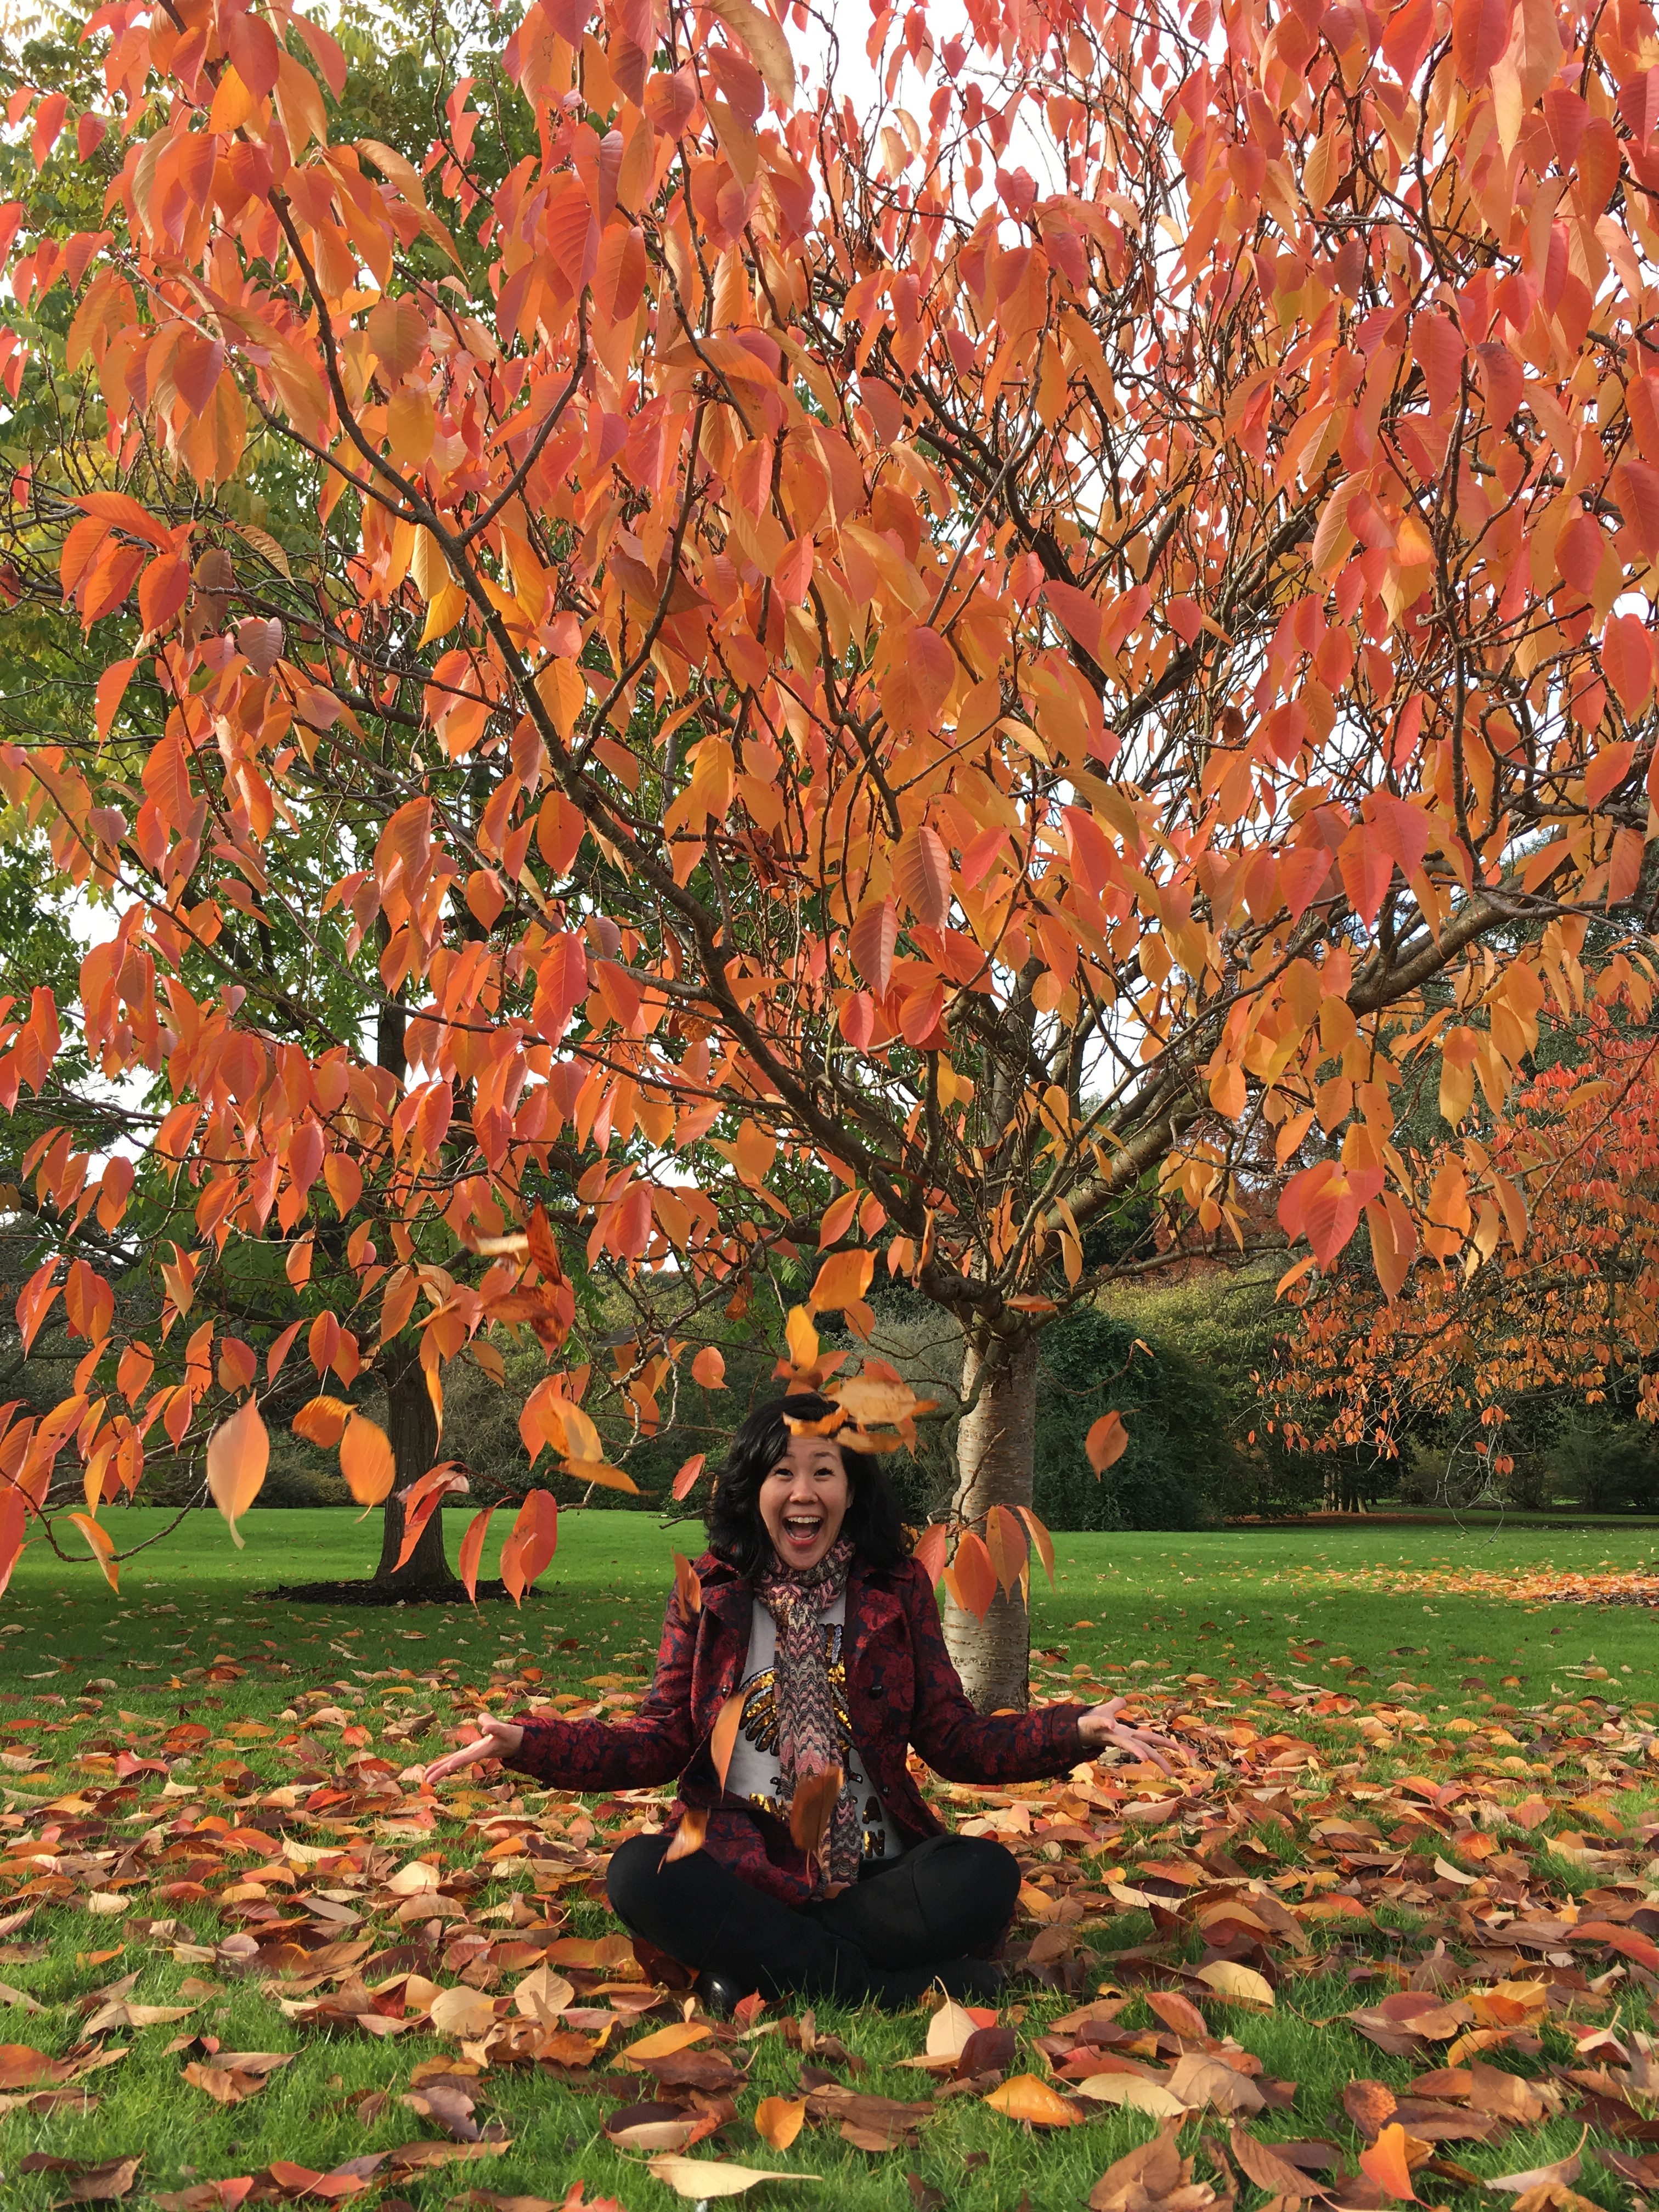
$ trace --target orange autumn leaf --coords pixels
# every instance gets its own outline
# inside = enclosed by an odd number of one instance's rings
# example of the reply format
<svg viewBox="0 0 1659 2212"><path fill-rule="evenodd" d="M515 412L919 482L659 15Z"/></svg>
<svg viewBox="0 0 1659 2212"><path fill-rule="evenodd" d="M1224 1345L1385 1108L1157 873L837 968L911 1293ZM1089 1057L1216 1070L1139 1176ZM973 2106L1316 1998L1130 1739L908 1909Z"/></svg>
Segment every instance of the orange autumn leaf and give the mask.
<svg viewBox="0 0 1659 2212"><path fill-rule="evenodd" d="M1361 2170L1389 2196L1401 2203L1419 2202L1412 2184L1407 2159L1407 2136L1402 2124L1394 2120L1382 2129L1375 2142L1359 2153L1358 2161Z"/></svg>
<svg viewBox="0 0 1659 2212"><path fill-rule="evenodd" d="M990 2108L1012 2119L1042 2127L1068 2128L1078 2124L1078 2115L1070 2104L1042 2079L1027 2072L1010 2077L982 2100Z"/></svg>
<svg viewBox="0 0 1659 2212"><path fill-rule="evenodd" d="M702 1609L702 1587L700 1579L690 1559L676 1551L672 1554L676 1593L683 1614L689 1619Z"/></svg>
<svg viewBox="0 0 1659 2212"><path fill-rule="evenodd" d="M236 1522L254 1500L264 1483L269 1462L269 1436L253 1399L249 1396L232 1416L217 1426L208 1442L207 1479L209 1490L229 1528L233 1540L240 1549L244 1542Z"/></svg>
<svg viewBox="0 0 1659 2212"><path fill-rule="evenodd" d="M805 2118L806 2100L772 2095L760 2100L753 2116L754 2126L763 2140L775 2151L787 2151L799 2135Z"/></svg>
<svg viewBox="0 0 1659 2212"><path fill-rule="evenodd" d="M703 1848L707 1837L708 1816L706 1810L701 1807L688 1806L683 1811L664 1853L665 1863L672 1863L694 1855Z"/></svg>
<svg viewBox="0 0 1659 2212"><path fill-rule="evenodd" d="M1128 1438L1127 1430L1120 1413L1113 1410L1098 1418L1091 1425L1085 1438L1085 1453L1097 1478L1118 1461L1127 1449Z"/></svg>
<svg viewBox="0 0 1659 2212"><path fill-rule="evenodd" d="M380 1504L390 1494L396 1482L396 1465L389 1437L377 1424L354 1411L349 1413L338 1435L341 1472L355 1500L367 1509Z"/></svg>

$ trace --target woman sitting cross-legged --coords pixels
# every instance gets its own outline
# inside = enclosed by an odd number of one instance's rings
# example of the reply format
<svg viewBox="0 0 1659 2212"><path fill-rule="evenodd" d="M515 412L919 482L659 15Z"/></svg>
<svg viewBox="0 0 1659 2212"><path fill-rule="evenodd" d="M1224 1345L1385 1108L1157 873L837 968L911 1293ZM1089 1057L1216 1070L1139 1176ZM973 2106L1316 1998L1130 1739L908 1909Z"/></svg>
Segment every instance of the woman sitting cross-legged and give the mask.
<svg viewBox="0 0 1659 2212"><path fill-rule="evenodd" d="M1015 1858L998 1842L945 1832L917 1789L906 1764L909 1746L947 1780L996 1784L1060 1776L1107 1742L1164 1765L1157 1739L1119 1723L1120 1701L985 1717L974 1711L949 1660L928 1576L908 1554L896 1498L878 1459L813 1431L839 1417L830 1401L801 1394L762 1406L740 1427L711 1495L697 1612L671 1599L653 1683L635 1717L624 1723L483 1717L483 1735L428 1768L432 1783L492 1756L553 1786L588 1792L678 1782L681 1848L703 1826L702 1846L672 1857L670 1832L624 1841L609 1862L609 1898L628 1928L694 1972L706 2004L721 2010L754 1990L903 2005L936 1980L958 1998L990 1995L1000 1977L988 1960L1011 1922L1020 1879ZM731 1747L723 1784L716 1761Z"/></svg>

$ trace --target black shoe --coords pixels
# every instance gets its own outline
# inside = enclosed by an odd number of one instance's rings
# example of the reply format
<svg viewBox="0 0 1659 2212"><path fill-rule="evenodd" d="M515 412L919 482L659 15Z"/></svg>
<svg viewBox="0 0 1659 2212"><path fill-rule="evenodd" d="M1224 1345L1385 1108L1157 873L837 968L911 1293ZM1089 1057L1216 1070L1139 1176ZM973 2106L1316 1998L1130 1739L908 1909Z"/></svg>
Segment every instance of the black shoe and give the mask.
<svg viewBox="0 0 1659 2212"><path fill-rule="evenodd" d="M938 1986L957 2002L995 2006L1005 1990L1005 1969L991 1962L975 1959L958 1959L928 1966L871 1973L867 1989L857 1996L848 1993L847 2002L869 2001L890 2010L907 2009Z"/></svg>
<svg viewBox="0 0 1659 2212"><path fill-rule="evenodd" d="M963 2003L994 2007L1006 1994L1008 1976L1001 1965L981 1959L963 1958L943 1963L932 1976L952 2000Z"/></svg>
<svg viewBox="0 0 1659 2212"><path fill-rule="evenodd" d="M731 2018L737 2006L748 1993L734 1982L728 1980L712 1972L705 1971L698 1974L694 1985L695 1991L704 2010L713 2017L722 2020Z"/></svg>

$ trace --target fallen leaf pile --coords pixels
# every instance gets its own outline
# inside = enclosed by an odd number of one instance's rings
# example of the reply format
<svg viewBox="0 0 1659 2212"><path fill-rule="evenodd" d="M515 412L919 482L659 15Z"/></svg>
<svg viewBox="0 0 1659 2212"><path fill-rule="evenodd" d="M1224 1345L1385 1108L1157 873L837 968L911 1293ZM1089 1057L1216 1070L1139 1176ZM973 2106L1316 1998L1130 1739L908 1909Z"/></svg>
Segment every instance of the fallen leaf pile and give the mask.
<svg viewBox="0 0 1659 2212"><path fill-rule="evenodd" d="M268 1726L106 1714L95 1687L73 1709L40 1699L0 1727L8 1767L0 1844L0 1973L46 1958L64 1908L92 1912L108 1942L81 1955L80 1996L54 2007L0 1982L15 2040L0 2046L0 2117L27 2112L35 2130L98 2111L103 2075L143 2041L176 2064L179 2096L223 2108L259 2100L317 2038L367 2040L386 2052L386 2085L347 2100L367 2147L329 2166L285 2159L172 2189L143 2179L167 2212L380 2196L453 2167L459 2208L555 2204L485 2185L513 2147L514 2085L532 2077L579 2097L641 2207L671 2190L702 2200L813 2180L840 2146L905 2165L919 2209L937 2195L914 2166L949 2153L958 2114L1079 2147L1102 2133L1095 2212L1204 2212L1246 2202L1371 2208L1476 2193L1528 2212L1580 2212L1583 2189L1659 2194L1659 2054L1645 2032L1659 1976L1659 1899L1648 1880L1659 1822L1648 1810L1659 1766L1650 1719L1593 1693L1473 1715L1434 1708L1407 1677L1370 1698L1300 1680L1201 1675L1141 1685L1129 1707L1181 1746L1177 1769L1093 1763L1055 1784L989 1790L923 1779L957 1826L1006 1843L1024 1875L1009 1958L1022 1972L997 2011L937 2001L900 2025L908 2051L859 2047L866 2014L833 2033L809 2009L747 2003L732 2021L705 2017L683 1972L630 1940L603 1911L605 1862L619 1839L662 1821L665 1792L580 1800L487 1774L434 1796L404 1751L415 1734L429 1756L478 1708L626 1711L641 1678L613 1674L547 1700L535 1667L498 1679L483 1698L438 1670L362 1670L295 1693ZM1349 2055L1346 2089L1322 2103L1260 2055L1261 2027L1311 2019ZM40 2165L63 2201L116 2201L141 2186L138 2142L125 2158ZM238 1986L260 2002L265 2048L227 2048L213 2033L210 2001ZM1570 2126L1583 2141L1571 2156L1540 2157L1534 2135ZM1125 2118L1150 2137L1114 2160ZM271 1662L222 1659L241 1679Z"/></svg>
<svg viewBox="0 0 1659 2212"><path fill-rule="evenodd" d="M1395 1596L1422 1595L1485 1598L1534 1606L1559 1602L1659 1606L1659 1571L1641 1565L1631 1569L1598 1571L1565 1570L1544 1561L1534 1568L1383 1565L1343 1568L1304 1569L1282 1577L1297 1588L1372 1590Z"/></svg>

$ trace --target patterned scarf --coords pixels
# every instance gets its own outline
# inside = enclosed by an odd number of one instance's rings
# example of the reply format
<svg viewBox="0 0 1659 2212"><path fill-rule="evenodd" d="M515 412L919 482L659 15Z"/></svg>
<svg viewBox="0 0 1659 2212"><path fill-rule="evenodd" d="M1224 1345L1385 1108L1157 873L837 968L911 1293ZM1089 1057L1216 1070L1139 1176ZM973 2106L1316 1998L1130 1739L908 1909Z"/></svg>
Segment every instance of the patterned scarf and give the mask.
<svg viewBox="0 0 1659 2212"><path fill-rule="evenodd" d="M844 1589L854 1547L843 1534L815 1567L802 1572L789 1571L776 1561L756 1580L756 1593L776 1624L775 1675L781 1775L793 1798L812 1777L838 1772L843 1778L818 1858L817 1887L844 1885L857 1880L861 1853L861 1826L854 1793L845 1785L845 1760L829 1676L821 1613Z"/></svg>

